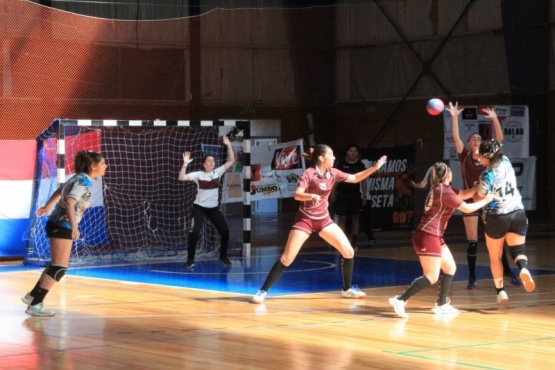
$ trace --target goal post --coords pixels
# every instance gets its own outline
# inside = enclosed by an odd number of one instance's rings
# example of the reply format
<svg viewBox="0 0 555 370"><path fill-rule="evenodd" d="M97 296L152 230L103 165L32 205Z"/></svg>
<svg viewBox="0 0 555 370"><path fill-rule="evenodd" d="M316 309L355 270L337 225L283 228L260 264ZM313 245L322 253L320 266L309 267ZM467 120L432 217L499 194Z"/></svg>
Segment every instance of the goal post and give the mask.
<svg viewBox="0 0 555 370"><path fill-rule="evenodd" d="M94 265L169 260L186 260L187 241L191 223L191 212L196 193L196 183L178 181L178 173L182 163L182 152L190 150L193 161L189 166L189 171L201 170L204 155L209 154L215 157L217 167L226 161L227 151L221 140L222 135L228 135L235 151L237 163L232 170L241 171L243 182L243 217L242 230L230 226L229 255L250 255L250 125L248 121L198 121L80 120L62 119L55 121L37 137L37 165L26 264L43 265L50 263L50 246L44 230L47 217L36 217L36 209L45 204L54 191L74 175L73 161L76 153L83 149L102 153L108 165L105 176L93 181L92 202L80 223L81 238L73 243L70 260L72 264ZM197 247L197 257L212 257L219 251L220 237L214 226L206 219ZM220 195L227 190L220 188Z"/></svg>

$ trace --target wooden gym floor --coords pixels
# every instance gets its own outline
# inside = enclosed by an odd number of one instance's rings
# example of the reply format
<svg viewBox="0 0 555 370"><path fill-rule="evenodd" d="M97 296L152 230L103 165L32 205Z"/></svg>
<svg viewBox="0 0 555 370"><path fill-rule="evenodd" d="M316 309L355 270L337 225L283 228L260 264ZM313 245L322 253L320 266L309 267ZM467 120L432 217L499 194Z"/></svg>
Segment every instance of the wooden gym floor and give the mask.
<svg viewBox="0 0 555 370"><path fill-rule="evenodd" d="M464 232L461 221L453 219L445 236L459 265L450 297L452 304L461 311L457 316L437 316L430 311L436 299L437 286L432 286L411 299L407 306L408 319L397 318L386 299L401 292L421 271L410 242L410 232L377 232L377 244L368 245L363 235L356 255L354 281L369 295L364 299L353 300L340 297L341 281L339 255L316 237L311 238L295 262L271 290L264 305L249 303L284 246L293 215L266 215L253 217L253 248L251 257L232 257L233 267L227 269L213 259L198 260L194 271L183 271L181 261L153 264L85 268L71 267L68 274L47 296L46 305L57 312L53 318L37 318L28 316L20 299L36 282L42 269L25 266L0 266L2 306L0 340L0 369L348 369L549 369L555 362L555 258L553 225L531 225L527 243L527 252L537 288L532 294L505 281L510 300L503 308L497 306L484 242L480 241L478 258L479 290L468 292Z"/></svg>

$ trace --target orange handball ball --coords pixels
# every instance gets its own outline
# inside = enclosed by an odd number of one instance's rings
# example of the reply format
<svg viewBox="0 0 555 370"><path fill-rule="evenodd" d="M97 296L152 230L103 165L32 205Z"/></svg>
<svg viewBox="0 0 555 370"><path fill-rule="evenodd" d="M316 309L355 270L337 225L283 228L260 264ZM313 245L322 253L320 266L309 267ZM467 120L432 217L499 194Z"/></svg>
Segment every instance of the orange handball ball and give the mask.
<svg viewBox="0 0 555 370"><path fill-rule="evenodd" d="M444 104L442 100L435 98L431 98L427 103L426 108L428 113L433 116L436 116L442 113L444 109Z"/></svg>

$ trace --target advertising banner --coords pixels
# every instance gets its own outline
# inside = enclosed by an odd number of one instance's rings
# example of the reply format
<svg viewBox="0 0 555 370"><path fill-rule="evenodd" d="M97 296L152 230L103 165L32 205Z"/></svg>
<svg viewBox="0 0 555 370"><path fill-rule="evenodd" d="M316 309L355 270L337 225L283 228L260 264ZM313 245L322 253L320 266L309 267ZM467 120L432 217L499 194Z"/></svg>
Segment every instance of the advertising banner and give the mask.
<svg viewBox="0 0 555 370"><path fill-rule="evenodd" d="M304 158L301 156L304 149L302 139L297 140L283 143L266 145L257 145L251 147L251 187L250 189L252 201L275 198L288 198L293 197L298 184L299 179L305 168Z"/></svg>
<svg viewBox="0 0 555 370"><path fill-rule="evenodd" d="M416 144L391 148L369 149L362 152L362 161L367 168L383 155L387 155L388 159L381 169L366 180L368 184L367 205L365 212L370 212L372 228L378 230L405 230L413 228L414 201L414 189L410 182L414 180L415 170Z"/></svg>
<svg viewBox="0 0 555 370"><path fill-rule="evenodd" d="M474 133L479 133L483 140L489 140L495 138L492 121L484 116L483 108L490 107L494 109L500 122L504 137L502 149L505 154L510 158L525 158L529 157L529 115L527 106L485 106L459 106L459 109L465 109L459 116L459 134L462 141L466 145L468 138ZM444 123L444 160L450 160L457 159L457 153L453 139L452 126L452 118L449 112L443 111Z"/></svg>

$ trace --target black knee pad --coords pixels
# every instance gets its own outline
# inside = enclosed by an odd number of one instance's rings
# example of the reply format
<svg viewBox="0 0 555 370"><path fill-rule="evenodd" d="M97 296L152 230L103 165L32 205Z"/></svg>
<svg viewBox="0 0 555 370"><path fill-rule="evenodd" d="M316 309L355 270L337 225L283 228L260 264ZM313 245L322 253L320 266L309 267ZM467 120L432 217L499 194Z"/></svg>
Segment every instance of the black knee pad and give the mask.
<svg viewBox="0 0 555 370"><path fill-rule="evenodd" d="M524 255L525 253L525 244L520 244L522 245L509 246L509 250L512 260L514 261L518 255Z"/></svg>
<svg viewBox="0 0 555 370"><path fill-rule="evenodd" d="M477 254L477 248L478 242L475 240L469 240L468 243L466 254L469 256L476 256Z"/></svg>
<svg viewBox="0 0 555 370"><path fill-rule="evenodd" d="M56 265L50 265L45 269L44 273L49 276L53 279L58 282L64 277L67 272L68 268L66 266Z"/></svg>

